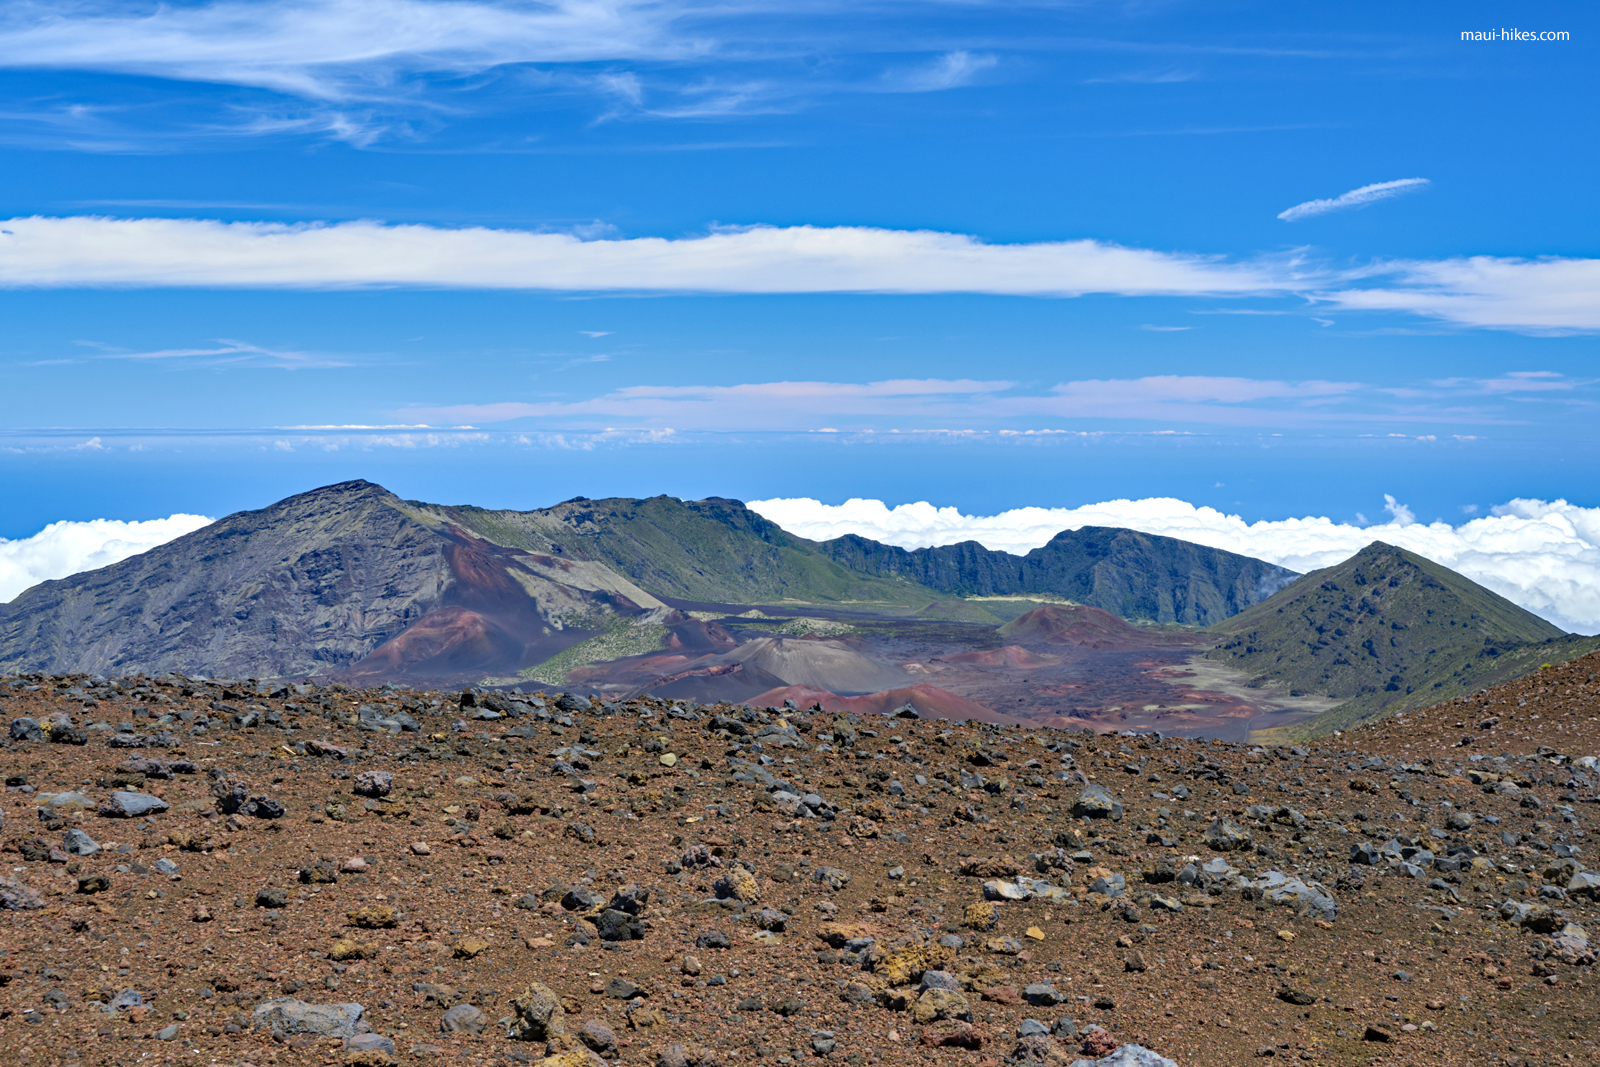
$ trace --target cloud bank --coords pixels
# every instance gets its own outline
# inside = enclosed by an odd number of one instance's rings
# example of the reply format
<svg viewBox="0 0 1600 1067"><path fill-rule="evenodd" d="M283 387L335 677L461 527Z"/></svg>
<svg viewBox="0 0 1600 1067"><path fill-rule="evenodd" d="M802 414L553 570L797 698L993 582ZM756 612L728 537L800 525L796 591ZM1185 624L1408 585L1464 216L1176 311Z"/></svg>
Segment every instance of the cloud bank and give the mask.
<svg viewBox="0 0 1600 1067"><path fill-rule="evenodd" d="M289 224L191 219L33 216L0 221L0 287L66 287L355 289L376 287L728 293L970 293L1039 297L1113 294L1127 296L1290 296L1353 310L1408 312L1462 325L1539 332L1600 330L1600 259L1476 257L1377 264L1351 272L1288 259L1229 260L1220 256L1130 248L1089 239L999 244L965 234L861 227L750 226L679 238L586 239L567 233L354 222Z"/></svg>
<svg viewBox="0 0 1600 1067"><path fill-rule="evenodd" d="M12 540L0 539L0 602L8 602L26 589L41 582L104 567L182 536L215 521L205 516L179 513L162 519L135 521L100 519L85 521L57 521L31 537Z"/></svg>
<svg viewBox="0 0 1600 1067"><path fill-rule="evenodd" d="M1303 572L1336 564L1376 540L1401 546L1455 570L1555 624L1575 632L1600 633L1600 508L1585 508L1566 502L1516 499L1493 509L1491 515L1458 525L1417 523L1408 507L1387 496L1388 522L1363 527L1316 516L1247 523L1241 517L1172 498L1121 499L1072 508L1019 508L991 516L971 516L922 502L889 507L879 500L855 499L831 506L810 498L755 500L749 506L794 534L820 541L851 533L909 549L974 540L990 548L1020 554L1044 544L1059 531L1091 525L1122 527L1168 536L1248 555Z"/></svg>
<svg viewBox="0 0 1600 1067"><path fill-rule="evenodd" d="M1431 183L1427 178L1409 178L1398 180L1371 184L1352 190L1334 198L1307 201L1289 208L1279 213L1276 218L1290 222L1331 212L1362 207L1409 192L1418 191Z"/></svg>

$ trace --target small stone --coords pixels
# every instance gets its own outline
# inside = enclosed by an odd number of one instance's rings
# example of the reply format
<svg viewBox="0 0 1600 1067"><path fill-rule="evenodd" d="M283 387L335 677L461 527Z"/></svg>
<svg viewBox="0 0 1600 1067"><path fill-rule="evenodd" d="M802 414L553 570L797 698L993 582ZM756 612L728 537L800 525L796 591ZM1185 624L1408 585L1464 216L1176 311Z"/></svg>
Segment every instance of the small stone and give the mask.
<svg viewBox="0 0 1600 1067"><path fill-rule="evenodd" d="M376 956L376 950L372 948L349 939L340 938L334 941L328 953L329 958L337 962L372 958Z"/></svg>
<svg viewBox="0 0 1600 1067"><path fill-rule="evenodd" d="M63 840L63 849L70 854L81 857L91 856L101 851L100 845L81 829L74 828L66 831Z"/></svg>
<svg viewBox="0 0 1600 1067"><path fill-rule="evenodd" d="M381 929L392 928L398 925L398 919L393 908L388 905L370 904L356 910L347 913L347 921L353 926L365 929Z"/></svg>
<svg viewBox="0 0 1600 1067"><path fill-rule="evenodd" d="M389 795L392 790L392 773L372 770L362 772L356 775L352 783L352 792L358 795L373 798L381 798Z"/></svg>
<svg viewBox="0 0 1600 1067"><path fill-rule="evenodd" d="M172 1023L156 1032L156 1039L164 1041L170 1041L177 1038L180 1029L178 1024Z"/></svg>
<svg viewBox="0 0 1600 1067"><path fill-rule="evenodd" d="M280 909L286 906L288 902L288 891L281 888L265 888L256 893L254 902L257 907L272 909Z"/></svg>
<svg viewBox="0 0 1600 1067"><path fill-rule="evenodd" d="M484 1015L478 1008L468 1004L458 1004L446 1011L440 1019L440 1030L447 1033L464 1032L476 1035L481 1033L486 1023Z"/></svg>
<svg viewBox="0 0 1600 1067"><path fill-rule="evenodd" d="M1088 784L1073 804L1072 813L1075 817L1108 818L1119 822L1123 815L1123 806L1106 787L1098 784Z"/></svg>
<svg viewBox="0 0 1600 1067"><path fill-rule="evenodd" d="M836 891L840 890L849 883L851 877L848 872L840 868L828 866L824 866L815 871L813 877L814 881Z"/></svg>
<svg viewBox="0 0 1600 1067"><path fill-rule="evenodd" d="M658 762L663 766L668 768L675 767L678 761L678 756L670 752L662 754L659 758Z"/></svg>
<svg viewBox="0 0 1600 1067"><path fill-rule="evenodd" d="M363 857L357 856L345 859L341 865L340 870L341 873L353 874L364 873L369 870L369 866L367 862Z"/></svg>
<svg viewBox="0 0 1600 1067"><path fill-rule="evenodd" d="M736 900L746 903L754 903L760 900L759 886L754 876L742 867L736 865L714 882L713 889L718 898Z"/></svg>
<svg viewBox="0 0 1600 1067"><path fill-rule="evenodd" d="M594 1020L588 1020L578 1029L577 1037L585 1046L602 1057L615 1057L619 1052L618 1040L613 1030L604 1024Z"/></svg>
<svg viewBox="0 0 1600 1067"><path fill-rule="evenodd" d="M370 1032L359 1033L345 1041L346 1052L373 1052L392 1056L397 1052L393 1040L386 1036Z"/></svg>
<svg viewBox="0 0 1600 1067"><path fill-rule="evenodd" d="M563 1010L559 998L544 984L536 982L530 984L521 995L512 1001L514 1015L507 1023L507 1037L513 1040L532 1041L547 1041L565 1033Z"/></svg>
<svg viewBox="0 0 1600 1067"><path fill-rule="evenodd" d="M936 988L923 991L912 1006L912 1019L921 1026L943 1019L957 1018L970 1022L972 1018L971 1007L962 993Z"/></svg>
<svg viewBox="0 0 1600 1067"><path fill-rule="evenodd" d="M77 879L77 892L87 895L105 891L111 888L110 879L104 875L95 874L91 875L81 876Z"/></svg>
<svg viewBox="0 0 1600 1067"><path fill-rule="evenodd" d="M698 958L693 955L684 955L681 966L682 973L691 976L699 976L702 972L702 965Z"/></svg>
<svg viewBox="0 0 1600 1067"><path fill-rule="evenodd" d="M1030 926L1025 932L1025 936L1032 939L1041 941L1045 939L1045 934L1038 926Z"/></svg>
<svg viewBox="0 0 1600 1067"><path fill-rule="evenodd" d="M458 959L474 959L489 949L491 944L480 939L466 938L453 946L453 956Z"/></svg>
<svg viewBox="0 0 1600 1067"><path fill-rule="evenodd" d="M604 988L604 995L612 999L629 1000L644 994L643 989L633 982L620 976L611 979Z"/></svg>
<svg viewBox="0 0 1600 1067"><path fill-rule="evenodd" d="M1370 1042L1387 1043L1393 1041L1393 1036L1389 1031L1374 1025L1369 1024L1365 1029L1362 1040Z"/></svg>
<svg viewBox="0 0 1600 1067"><path fill-rule="evenodd" d="M418 841L413 843L408 847L411 853L418 856L428 856L432 854L432 849L426 842Z"/></svg>
<svg viewBox="0 0 1600 1067"><path fill-rule="evenodd" d="M696 947L704 949L726 949L731 946L731 942L727 934L719 930L710 930L702 933L696 938Z"/></svg>

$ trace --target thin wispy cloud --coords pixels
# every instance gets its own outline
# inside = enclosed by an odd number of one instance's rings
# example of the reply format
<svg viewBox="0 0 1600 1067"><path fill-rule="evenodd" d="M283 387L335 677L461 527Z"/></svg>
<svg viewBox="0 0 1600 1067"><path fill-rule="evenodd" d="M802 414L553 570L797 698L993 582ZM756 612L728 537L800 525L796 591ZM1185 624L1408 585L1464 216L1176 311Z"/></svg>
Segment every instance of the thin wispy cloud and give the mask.
<svg viewBox="0 0 1600 1067"><path fill-rule="evenodd" d="M160 6L114 0L67 0L48 4L23 0L0 11L0 68L125 75L252 89L271 96L235 97L205 121L158 133L141 115L77 110L33 117L87 150L117 152L194 137L318 137L361 147L424 136L420 127L460 118L503 93L526 102L542 95L555 108L585 96L599 109L594 119L710 119L797 111L825 97L853 93L946 91L970 84L998 57L936 42L888 44L879 33L845 31L836 23L822 33L804 17L830 9L848 22L848 11L831 5L780 11L759 4L690 0L232 0Z"/></svg>
<svg viewBox="0 0 1600 1067"><path fill-rule="evenodd" d="M241 341L219 339L213 347L196 347L133 351L92 341L78 342L83 346L97 349L99 358L120 360L164 362L195 366L253 366L292 370L346 367L353 365L349 360L311 352L269 348Z"/></svg>
<svg viewBox="0 0 1600 1067"><path fill-rule="evenodd" d="M970 84L983 72L996 66L999 61L996 56L957 50L943 54L927 64L910 70L889 72L884 78L885 86L892 91L907 92L923 92L945 90Z"/></svg>
<svg viewBox="0 0 1600 1067"><path fill-rule="evenodd" d="M1408 313L1462 326L1549 333L1600 331L1600 259L1476 257L1431 261L1390 261L1355 267L1319 265L1303 256L1246 259L1126 247L1093 240L990 243L968 234L861 227L722 227L700 236L616 238L604 230L569 233L356 222L295 224L177 219L34 216L0 221L0 286L19 288L81 287L311 289L394 287L543 290L565 292L985 294L1061 298L1093 294L1140 296L1296 296L1327 308Z"/></svg>
<svg viewBox="0 0 1600 1067"><path fill-rule="evenodd" d="M569 426L616 422L661 426L716 426L724 430L857 431L874 427L936 427L947 433L1038 432L1051 420L1086 420L1270 428L1391 424L1398 422L1487 424L1526 421L1526 412L1511 418L1492 402L1464 403L1458 398L1469 390L1425 389L1402 394L1357 382L1317 380L1294 381L1207 375L1159 375L1139 378L1064 381L1044 388L1003 380L923 379L864 382L787 381L713 385L633 385L585 398L508 399L442 405L420 404L394 412L398 418L423 422L486 425L524 419ZM1488 390L1476 389L1473 395L1492 396Z"/></svg>
<svg viewBox="0 0 1600 1067"><path fill-rule="evenodd" d="M1409 178L1371 184L1350 191L1333 198L1312 200L1296 205L1278 213L1277 218L1291 222L1332 212L1361 208L1404 194L1421 190L1432 183L1428 178Z"/></svg>
<svg viewBox="0 0 1600 1067"><path fill-rule="evenodd" d="M636 0L560 0L541 4L427 0L303 0L148 6L70 2L11 4L0 22L0 67L93 70L258 87L303 97L334 101L389 97L402 87L402 75L421 72L472 75L508 63L569 63L624 59L683 59L709 51L713 44L675 30L675 24L694 13L694 5Z"/></svg>

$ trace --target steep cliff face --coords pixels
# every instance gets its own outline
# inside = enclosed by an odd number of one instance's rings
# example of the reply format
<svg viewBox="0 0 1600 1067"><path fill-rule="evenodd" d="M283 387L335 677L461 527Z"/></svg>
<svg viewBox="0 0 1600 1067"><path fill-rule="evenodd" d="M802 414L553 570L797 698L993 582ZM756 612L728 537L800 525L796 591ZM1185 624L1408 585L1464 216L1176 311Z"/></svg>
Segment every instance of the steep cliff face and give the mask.
<svg viewBox="0 0 1600 1067"><path fill-rule="evenodd" d="M1295 579L1296 573L1257 559L1172 538L1117 528L1086 527L1057 534L1049 543L1022 556L991 550L975 542L907 551L849 534L818 546L832 559L860 573L904 579L943 592L966 596L1048 595L1065 597L1124 618L1193 625L1215 624L1262 600Z"/></svg>
<svg viewBox="0 0 1600 1067"><path fill-rule="evenodd" d="M541 660L618 616L631 617L663 605L604 566L498 546L406 503L378 485L356 480L300 494L258 511L242 512L116 565L35 586L0 608L0 670L84 671L106 673L179 671L204 674L285 677L312 675L472 677Z"/></svg>

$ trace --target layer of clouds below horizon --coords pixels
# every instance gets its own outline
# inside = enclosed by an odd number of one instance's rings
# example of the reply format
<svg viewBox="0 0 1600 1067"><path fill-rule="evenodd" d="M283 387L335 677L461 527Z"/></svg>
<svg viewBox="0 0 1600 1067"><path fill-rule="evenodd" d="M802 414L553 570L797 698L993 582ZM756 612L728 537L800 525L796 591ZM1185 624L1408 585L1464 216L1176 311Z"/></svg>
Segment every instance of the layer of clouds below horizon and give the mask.
<svg viewBox="0 0 1600 1067"><path fill-rule="evenodd" d="M158 546L215 521L209 517L179 513L165 518L142 521L99 519L84 521L57 521L33 536L11 540L0 538L0 603L8 602L28 588L45 581L105 567Z"/></svg>
<svg viewBox="0 0 1600 1067"><path fill-rule="evenodd" d="M973 516L921 502L890 507L878 500L851 499L839 506L808 498L756 500L747 505L793 534L819 541L850 533L910 549L974 540L992 549L1023 554L1048 542L1057 532L1089 525L1125 527L1250 555L1303 573L1338 563L1376 539L1399 545L1455 570L1559 626L1578 633L1600 633L1600 508L1584 508L1564 501L1513 500L1459 526L1417 522L1409 509L1389 496L1387 522L1362 526L1313 517L1247 523L1241 517L1172 498L1106 501L1077 508L1019 508L991 516ZM96 520L54 522L32 537L0 541L0 604L37 583L107 566L162 544L213 522L205 516L179 514L149 521Z"/></svg>
<svg viewBox="0 0 1600 1067"><path fill-rule="evenodd" d="M1248 523L1240 517L1173 498L1120 499L1073 508L1019 508L991 516L971 516L922 502L890 507L878 500L852 498L839 506L808 498L756 500L747 505L791 533L813 540L829 540L849 533L909 549L976 541L991 549L1023 554L1048 542L1058 532L1092 525L1130 528L1253 556L1302 573L1339 563L1375 540L1400 546L1452 569L1566 630L1588 634L1600 633L1600 508L1585 508L1562 501L1517 499L1491 509L1491 514L1460 524L1418 522L1409 508L1386 495L1388 522L1369 525L1343 524L1320 516Z"/></svg>

